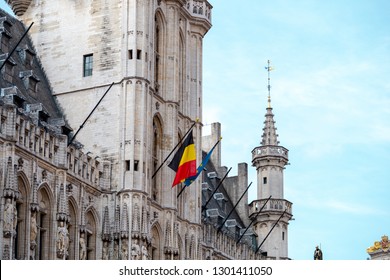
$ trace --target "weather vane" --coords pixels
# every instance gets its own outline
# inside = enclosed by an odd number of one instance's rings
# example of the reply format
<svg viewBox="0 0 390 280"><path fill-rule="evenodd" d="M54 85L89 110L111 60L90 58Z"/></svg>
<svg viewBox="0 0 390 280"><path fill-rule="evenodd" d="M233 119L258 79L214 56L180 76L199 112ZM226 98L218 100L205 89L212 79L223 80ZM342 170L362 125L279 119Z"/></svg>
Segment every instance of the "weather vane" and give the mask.
<svg viewBox="0 0 390 280"><path fill-rule="evenodd" d="M267 61L268 65L268 66L264 68L268 71L268 108L271 108L271 99L270 92L271 88L270 81L270 71L275 70L273 69L275 68L270 65L271 61L269 60Z"/></svg>

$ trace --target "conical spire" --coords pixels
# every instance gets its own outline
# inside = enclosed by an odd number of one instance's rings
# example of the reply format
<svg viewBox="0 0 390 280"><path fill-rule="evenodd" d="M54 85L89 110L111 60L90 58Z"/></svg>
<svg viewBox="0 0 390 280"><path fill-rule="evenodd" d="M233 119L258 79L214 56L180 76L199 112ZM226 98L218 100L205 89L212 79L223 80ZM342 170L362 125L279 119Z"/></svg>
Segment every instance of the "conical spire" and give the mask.
<svg viewBox="0 0 390 280"><path fill-rule="evenodd" d="M126 203L124 203L123 206L122 216L121 235L122 238L128 238L129 234L129 223L128 208Z"/></svg>
<svg viewBox="0 0 390 280"><path fill-rule="evenodd" d="M275 146L279 145L279 143L278 138L277 140L278 134L276 132L277 128L275 126L274 115L272 111L272 108L269 107L265 116L264 126L263 131L261 145L265 146L268 145L275 145Z"/></svg>
<svg viewBox="0 0 390 280"><path fill-rule="evenodd" d="M115 218L114 235L114 239L119 239L120 235L120 206L118 205L116 205L115 214Z"/></svg>
<svg viewBox="0 0 390 280"><path fill-rule="evenodd" d="M279 144L279 142L277 139L278 136L276 132L275 122L273 117L274 117L272 110L271 103L271 96L270 92L271 88L270 81L270 71L274 70L274 69L270 64L270 60L268 60L268 66L264 68L266 68L268 72L268 102L267 111L265 116L266 118L264 122L264 125L262 138L261 145L265 146L268 145L275 145L275 146Z"/></svg>
<svg viewBox="0 0 390 280"><path fill-rule="evenodd" d="M85 212L86 208L84 198L84 196L82 196L81 201L81 205L80 209L81 207L80 220L80 232L82 233L86 231L86 221Z"/></svg>
<svg viewBox="0 0 390 280"><path fill-rule="evenodd" d="M63 184L61 183L60 185L58 197L58 203L57 220L59 221L63 221L67 222L68 220L68 206L67 199L66 190Z"/></svg>
<svg viewBox="0 0 390 280"><path fill-rule="evenodd" d="M5 177L5 181L4 196L12 198L15 197L17 189L16 184L16 179L15 172L14 168L12 164L12 159L10 156L8 159L6 172Z"/></svg>
<svg viewBox="0 0 390 280"><path fill-rule="evenodd" d="M109 215L109 211L108 206L105 206L103 220L103 229L102 240L105 241L109 241L111 239L110 236L110 232Z"/></svg>
<svg viewBox="0 0 390 280"><path fill-rule="evenodd" d="M31 206L30 206L32 211L37 211L39 210L38 197L38 187L37 174L35 173L33 174L32 191L32 201Z"/></svg>

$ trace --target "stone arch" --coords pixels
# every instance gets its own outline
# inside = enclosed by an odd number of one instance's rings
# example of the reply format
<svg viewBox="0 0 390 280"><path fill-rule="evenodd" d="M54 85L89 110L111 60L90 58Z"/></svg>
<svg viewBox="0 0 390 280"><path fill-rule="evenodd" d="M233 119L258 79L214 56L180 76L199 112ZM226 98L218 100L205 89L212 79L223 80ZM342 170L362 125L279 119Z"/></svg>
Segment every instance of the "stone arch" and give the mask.
<svg viewBox="0 0 390 280"><path fill-rule="evenodd" d="M98 225L98 216L95 209L92 207L88 207L86 210L85 218L86 222L86 242L87 250L86 259L89 260L96 260L97 258L97 249L96 251L97 243L97 237L98 233L97 229L99 228Z"/></svg>
<svg viewBox="0 0 390 280"><path fill-rule="evenodd" d="M30 219L29 215L30 213L29 204L30 206L31 190L29 180L23 171L19 171L17 178L17 187L20 194L19 198L16 200L17 218L16 234L15 245L14 250L16 259L29 259L29 238L27 238L29 232L29 225Z"/></svg>
<svg viewBox="0 0 390 280"><path fill-rule="evenodd" d="M54 227L53 221L56 218L52 216L56 213L56 209L54 207L55 203L54 196L51 189L47 183L44 183L39 186L37 195L38 199L39 210L37 214L37 224L38 228L37 239L37 246L35 252L35 259L46 260L50 259L54 259L55 253L55 246L52 241L55 240Z"/></svg>
<svg viewBox="0 0 390 280"><path fill-rule="evenodd" d="M162 245L161 247L162 241L162 229L159 223L156 222L156 223L152 225L151 232L151 244L149 253L150 259L155 260L161 260L163 256L162 253Z"/></svg>

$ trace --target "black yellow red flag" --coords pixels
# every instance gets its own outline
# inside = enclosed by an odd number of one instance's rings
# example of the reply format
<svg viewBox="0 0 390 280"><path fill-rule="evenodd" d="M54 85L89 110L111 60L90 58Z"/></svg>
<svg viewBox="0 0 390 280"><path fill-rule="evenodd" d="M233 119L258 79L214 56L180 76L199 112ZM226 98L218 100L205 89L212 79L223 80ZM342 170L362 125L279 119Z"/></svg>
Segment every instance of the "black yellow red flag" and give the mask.
<svg viewBox="0 0 390 280"><path fill-rule="evenodd" d="M172 160L168 166L177 173L176 174L172 186L173 187L178 184L184 182L187 178L195 176L197 174L196 161L196 152L194 143L193 138L192 129L174 156Z"/></svg>

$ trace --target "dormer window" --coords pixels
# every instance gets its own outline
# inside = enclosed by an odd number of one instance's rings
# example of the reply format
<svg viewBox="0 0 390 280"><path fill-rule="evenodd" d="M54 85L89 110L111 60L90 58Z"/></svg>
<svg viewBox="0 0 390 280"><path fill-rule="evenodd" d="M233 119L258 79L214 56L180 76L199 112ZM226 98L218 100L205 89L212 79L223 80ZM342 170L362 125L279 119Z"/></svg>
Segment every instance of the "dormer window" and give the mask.
<svg viewBox="0 0 390 280"><path fill-rule="evenodd" d="M15 61L11 58L9 58L6 62L4 66L1 71L4 80L12 84L13 83L14 67L16 65ZM1 55L0 56L0 65L4 65L3 64L8 55L8 53L6 53Z"/></svg>
<svg viewBox="0 0 390 280"><path fill-rule="evenodd" d="M35 76L32 70L28 70L26 71L22 71L19 73L19 77L22 78L25 88L30 90L33 92L37 92L38 90L38 82L40 81L38 77Z"/></svg>
<svg viewBox="0 0 390 280"><path fill-rule="evenodd" d="M30 77L29 80L29 90L34 91L32 92L37 92L37 90L38 80L33 77Z"/></svg>
<svg viewBox="0 0 390 280"><path fill-rule="evenodd" d="M29 52L29 49L26 49L25 54L25 65L28 66L32 66L33 61L34 53L33 54L30 50Z"/></svg>
<svg viewBox="0 0 390 280"><path fill-rule="evenodd" d="M6 81L12 84L13 80L13 73L14 65L11 63L7 62L4 66L4 71L3 69L4 73L3 76Z"/></svg>
<svg viewBox="0 0 390 280"><path fill-rule="evenodd" d="M1 45L1 51L4 53L8 53L10 48L9 45L11 36L10 29L12 25L11 24L7 19L6 17L2 17L4 18L0 18L0 27Z"/></svg>
<svg viewBox="0 0 390 280"><path fill-rule="evenodd" d="M4 31L1 35L1 49L2 53L8 53L9 49L9 46L10 38Z"/></svg>

